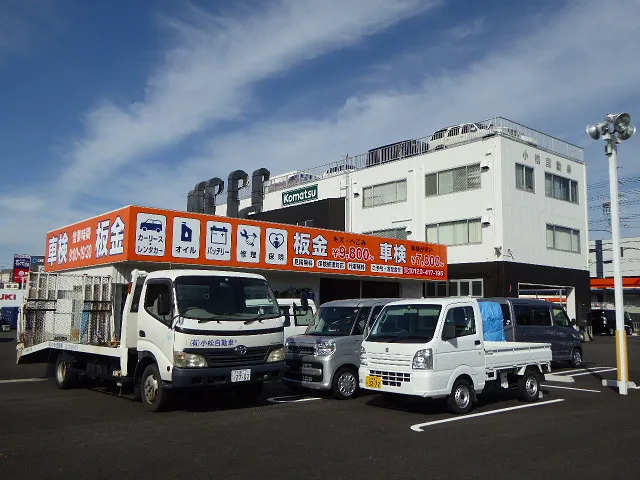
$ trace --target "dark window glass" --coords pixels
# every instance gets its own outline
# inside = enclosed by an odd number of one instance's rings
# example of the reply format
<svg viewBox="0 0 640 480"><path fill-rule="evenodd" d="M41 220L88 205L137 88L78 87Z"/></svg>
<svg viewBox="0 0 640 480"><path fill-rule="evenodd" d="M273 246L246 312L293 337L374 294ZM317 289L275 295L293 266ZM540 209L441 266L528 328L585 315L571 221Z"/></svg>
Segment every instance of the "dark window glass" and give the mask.
<svg viewBox="0 0 640 480"><path fill-rule="evenodd" d="M143 284L141 283L137 284L134 290L134 293L131 305L130 312L136 313L139 309L139 305Z"/></svg>
<svg viewBox="0 0 640 480"><path fill-rule="evenodd" d="M353 335L362 335L364 332L364 328L370 312L372 307L362 307L360 310L353 329Z"/></svg>
<svg viewBox="0 0 640 480"><path fill-rule="evenodd" d="M551 323L551 318L550 309L547 307L532 307L532 325L539 326L550 326L552 322Z"/></svg>
<svg viewBox="0 0 640 480"><path fill-rule="evenodd" d="M170 315L159 315L158 311L159 297L164 295L170 299L170 289L168 284L164 283L147 283L146 293L144 301L144 307L147 312L157 319L164 323L170 322Z"/></svg>
<svg viewBox="0 0 640 480"><path fill-rule="evenodd" d="M532 325L532 316L531 307L526 305L514 305L514 311L516 323L517 325L526 326Z"/></svg>

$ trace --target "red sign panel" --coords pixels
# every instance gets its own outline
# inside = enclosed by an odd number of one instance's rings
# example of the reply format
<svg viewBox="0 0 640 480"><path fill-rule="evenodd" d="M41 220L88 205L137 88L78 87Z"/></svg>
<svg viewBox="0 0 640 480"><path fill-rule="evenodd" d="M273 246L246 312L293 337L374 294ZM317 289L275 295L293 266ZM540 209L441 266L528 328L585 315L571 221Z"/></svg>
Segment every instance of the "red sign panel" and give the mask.
<svg viewBox="0 0 640 480"><path fill-rule="evenodd" d="M46 271L55 271L121 261L152 262L191 265L341 274L381 277L446 280L447 276L447 246L405 240L389 239L367 235L241 219L138 207L126 208L48 233Z"/></svg>

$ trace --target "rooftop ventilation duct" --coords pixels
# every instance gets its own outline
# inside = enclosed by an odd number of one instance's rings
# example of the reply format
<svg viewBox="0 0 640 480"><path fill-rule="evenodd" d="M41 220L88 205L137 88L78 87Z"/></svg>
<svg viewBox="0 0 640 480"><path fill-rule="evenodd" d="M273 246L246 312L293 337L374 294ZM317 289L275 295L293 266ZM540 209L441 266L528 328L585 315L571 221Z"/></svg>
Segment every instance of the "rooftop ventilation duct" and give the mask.
<svg viewBox="0 0 640 480"><path fill-rule="evenodd" d="M247 218L249 213L262 213L264 197L264 184L270 177L270 171L265 168L256 169L252 174L252 181L251 206L243 209L239 212L239 217L243 218Z"/></svg>
<svg viewBox="0 0 640 480"><path fill-rule="evenodd" d="M248 174L241 170L237 170L230 173L228 177L227 190L227 210L226 215L229 217L237 218L239 211L239 196L238 191L239 189L248 185ZM240 180L243 183L240 185Z"/></svg>
<svg viewBox="0 0 640 480"><path fill-rule="evenodd" d="M214 215L216 211L216 207L215 200L217 195L221 194L224 188L224 181L216 177L214 177L206 181L204 189L203 206L203 212L206 214L210 214Z"/></svg>
<svg viewBox="0 0 640 480"><path fill-rule="evenodd" d="M187 211L195 213L203 213L204 209L204 191L206 182L199 182L194 188L193 190L188 193L187 200Z"/></svg>

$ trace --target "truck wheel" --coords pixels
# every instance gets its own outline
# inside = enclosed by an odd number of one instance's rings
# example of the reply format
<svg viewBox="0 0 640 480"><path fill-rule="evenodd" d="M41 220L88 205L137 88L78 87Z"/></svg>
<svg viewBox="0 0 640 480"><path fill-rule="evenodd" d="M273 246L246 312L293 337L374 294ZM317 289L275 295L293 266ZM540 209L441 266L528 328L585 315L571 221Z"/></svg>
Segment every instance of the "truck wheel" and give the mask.
<svg viewBox="0 0 640 480"><path fill-rule="evenodd" d="M573 350L571 354L571 358L570 362L572 367L581 367L583 362L581 350L577 349L577 348Z"/></svg>
<svg viewBox="0 0 640 480"><path fill-rule="evenodd" d="M146 409L152 412L157 412L166 409L169 403L169 392L164 389L161 377L157 367L154 363L146 367L141 378L141 399Z"/></svg>
<svg viewBox="0 0 640 480"><path fill-rule="evenodd" d="M518 395L520 399L526 402L532 402L538 399L540 388L539 378L536 372L530 369L527 369L522 377L518 381L517 388L518 386Z"/></svg>
<svg viewBox="0 0 640 480"><path fill-rule="evenodd" d="M242 402L246 402L255 403L259 399L262 394L264 386L262 382L254 382L256 383L251 383L236 385L233 388L234 394L238 400Z"/></svg>
<svg viewBox="0 0 640 480"><path fill-rule="evenodd" d="M77 381L77 373L69 371L71 364L63 360L62 353L57 358L55 368L55 376L56 384L59 389L67 389L71 388L76 385Z"/></svg>
<svg viewBox="0 0 640 480"><path fill-rule="evenodd" d="M332 393L335 398L341 400L345 400L353 398L358 394L358 373L352 367L342 367L334 375L332 383Z"/></svg>
<svg viewBox="0 0 640 480"><path fill-rule="evenodd" d="M455 381L451 392L447 398L446 403L447 403L447 407L451 413L460 414L468 413L473 407L473 399L472 386L469 381L463 378L460 378Z"/></svg>

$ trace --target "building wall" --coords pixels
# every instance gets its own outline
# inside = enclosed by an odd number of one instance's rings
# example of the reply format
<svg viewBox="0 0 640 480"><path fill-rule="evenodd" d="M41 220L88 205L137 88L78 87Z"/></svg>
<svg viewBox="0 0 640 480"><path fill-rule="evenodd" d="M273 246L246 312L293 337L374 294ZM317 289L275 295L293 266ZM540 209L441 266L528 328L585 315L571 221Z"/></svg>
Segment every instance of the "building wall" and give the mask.
<svg viewBox="0 0 640 480"><path fill-rule="evenodd" d="M288 224L300 224L317 228L323 228L341 231L345 230L345 198L328 198L323 200L262 212L251 216L252 220L264 221ZM303 223L309 221L313 223Z"/></svg>
<svg viewBox="0 0 640 480"><path fill-rule="evenodd" d="M449 246L448 259L450 265L502 260L583 270L588 269L586 186L586 171L583 163L563 158L522 142L499 136L494 136L464 144L327 178L322 178L282 191L266 192L264 202L265 215L276 214L268 211L282 209L282 193L313 184L318 185L318 199L345 198L345 230L356 232L364 232L403 227L410 231L409 239L426 241L426 225L465 219L482 218L482 242L477 244ZM425 196L425 175L436 172L477 163L481 163L480 188L430 197ZM407 179L407 201L372 207L363 207L363 189L370 186L402 179ZM546 240L546 224L562 226L580 231L580 253L548 250ZM545 172L553 173L578 182L578 204L545 196ZM535 194L516 189L515 163L533 167L535 176ZM297 209L314 208L313 203L300 204ZM243 199L239 208L247 207L251 200ZM227 206L221 204L217 212L224 215ZM547 158L552 166L547 167ZM557 170L558 161L561 171Z"/></svg>
<svg viewBox="0 0 640 480"><path fill-rule="evenodd" d="M584 270L588 269L588 237L586 199L586 177L584 165L557 156L518 142L503 139L500 154L497 158L502 177L500 182L502 198L497 198L496 208L503 220L499 224L502 236L502 255L510 260L525 263L554 266ZM580 252L576 253L547 249L546 224L556 225L578 230L580 234ZM578 182L578 204L547 197L545 193L545 173L555 174ZM535 193L516 189L515 163L534 167ZM551 163L551 168L547 167L547 158ZM559 163L560 171L556 168Z"/></svg>

